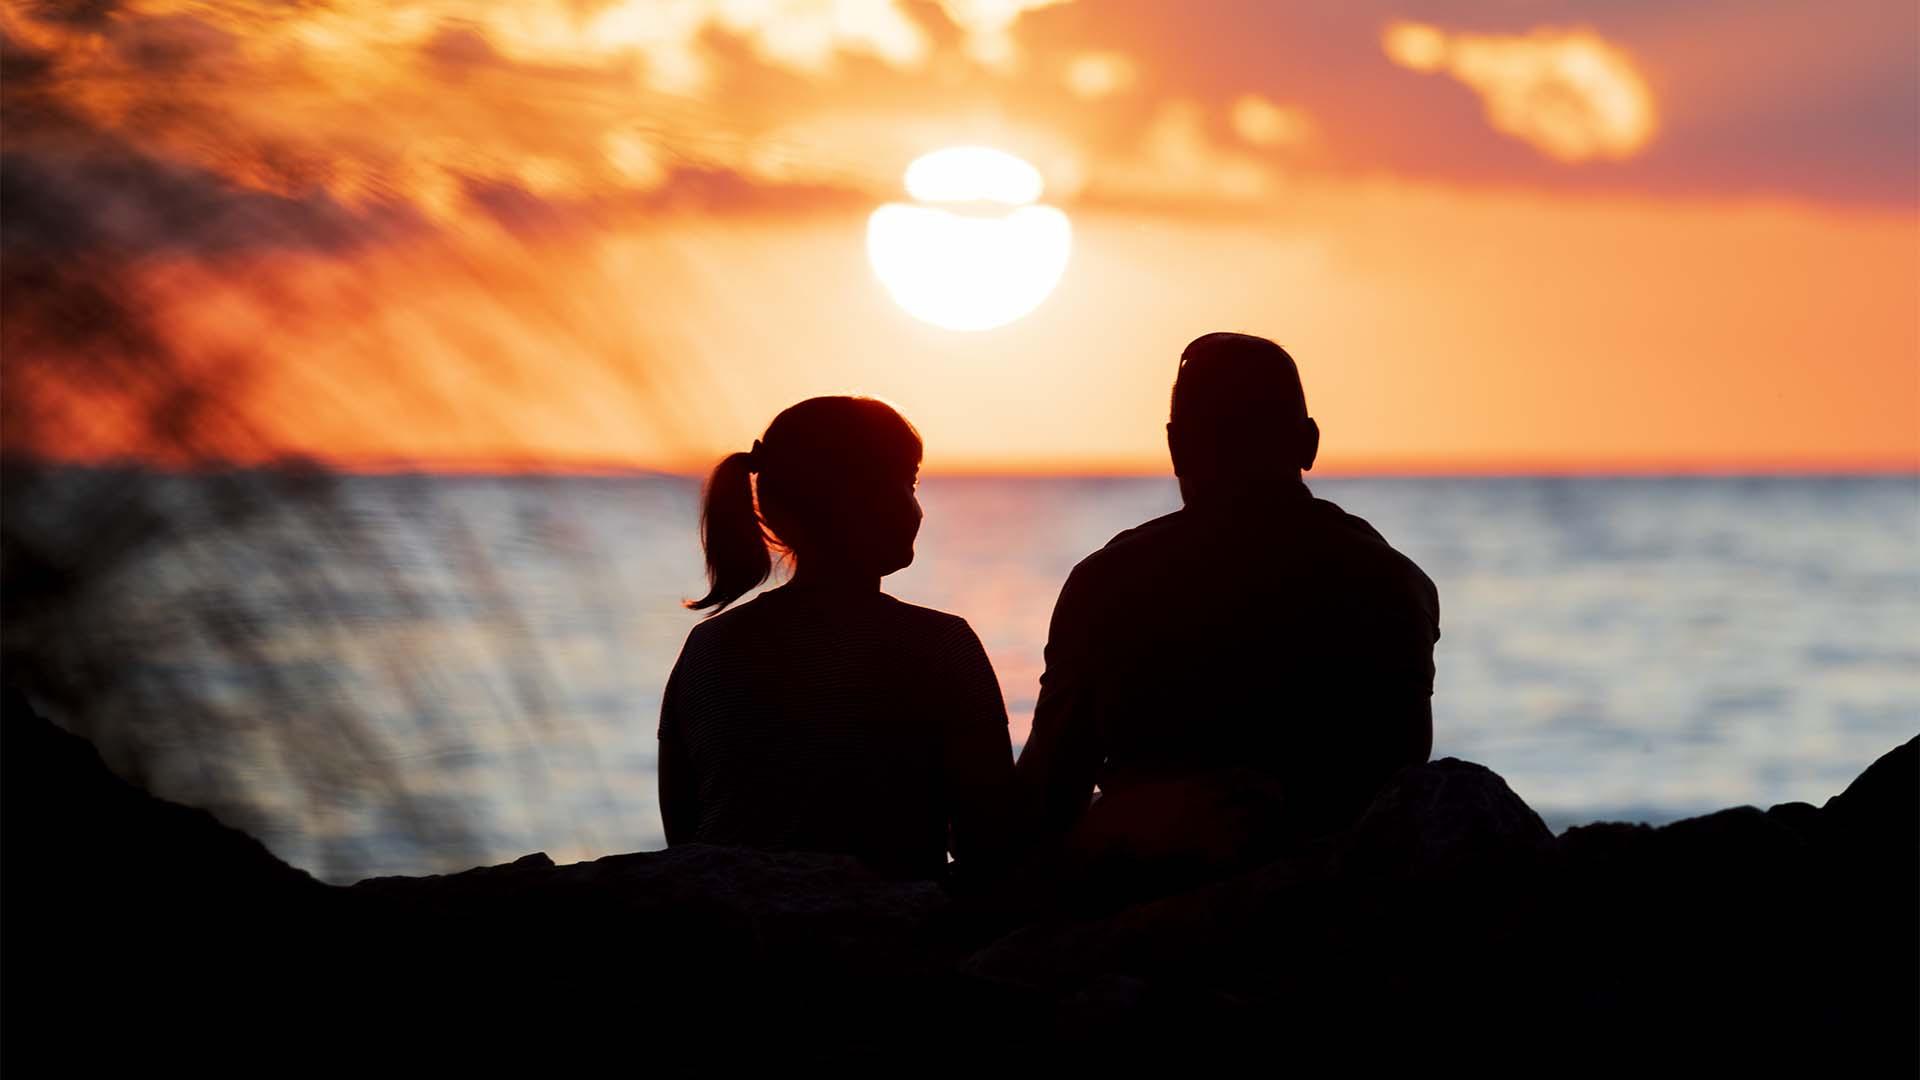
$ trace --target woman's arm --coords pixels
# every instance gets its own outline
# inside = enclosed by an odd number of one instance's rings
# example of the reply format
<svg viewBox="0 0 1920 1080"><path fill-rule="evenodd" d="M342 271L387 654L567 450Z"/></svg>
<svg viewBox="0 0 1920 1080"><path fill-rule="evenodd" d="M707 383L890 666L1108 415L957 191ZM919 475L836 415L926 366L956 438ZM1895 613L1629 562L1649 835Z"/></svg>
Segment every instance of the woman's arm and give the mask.
<svg viewBox="0 0 1920 1080"><path fill-rule="evenodd" d="M677 661L663 693L658 734L659 745L656 766L658 794L663 828L668 846L691 842L698 824L697 782L685 748L677 681L680 666Z"/></svg>
<svg viewBox="0 0 1920 1080"><path fill-rule="evenodd" d="M1051 843L1065 836L1087 809L1104 755L1094 710L1089 636L1094 618L1078 568L1064 584L1051 621L1037 703L1029 737L1018 759L1017 774L1024 812L1040 843Z"/></svg>
<svg viewBox="0 0 1920 1080"><path fill-rule="evenodd" d="M949 847L958 868L996 867L1008 857L1013 843L1013 761L1004 701L990 662L971 627L960 621L950 650L955 666L955 695L943 728L943 759L950 827Z"/></svg>

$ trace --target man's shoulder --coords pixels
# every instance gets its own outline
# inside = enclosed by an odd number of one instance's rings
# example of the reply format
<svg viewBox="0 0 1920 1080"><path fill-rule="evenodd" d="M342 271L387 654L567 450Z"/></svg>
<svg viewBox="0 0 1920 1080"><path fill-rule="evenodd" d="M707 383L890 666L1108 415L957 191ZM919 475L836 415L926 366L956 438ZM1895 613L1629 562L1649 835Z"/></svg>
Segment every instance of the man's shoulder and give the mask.
<svg viewBox="0 0 1920 1080"><path fill-rule="evenodd" d="M1380 544L1387 544L1386 538L1367 520L1346 510L1336 503L1323 497L1314 496L1308 504L1318 520L1356 533Z"/></svg>
<svg viewBox="0 0 1920 1080"><path fill-rule="evenodd" d="M1338 536L1352 556L1365 562L1378 572L1390 573L1401 578L1429 600L1437 604L1437 589L1429 576L1408 556L1392 545L1383 534L1364 518L1349 512L1329 500L1316 497L1311 503L1316 518Z"/></svg>
<svg viewBox="0 0 1920 1080"><path fill-rule="evenodd" d="M1097 573L1111 566L1124 565L1136 559L1153 557L1161 548L1176 541L1187 518L1186 510L1176 510L1120 532L1111 538L1104 546L1085 557L1076 567L1076 572L1084 569Z"/></svg>
<svg viewBox="0 0 1920 1080"><path fill-rule="evenodd" d="M1379 561L1395 563L1404 562L1411 566L1411 561L1394 547L1380 531L1364 518L1349 512L1332 501L1316 497L1309 504L1308 520L1312 521L1321 533L1344 548Z"/></svg>

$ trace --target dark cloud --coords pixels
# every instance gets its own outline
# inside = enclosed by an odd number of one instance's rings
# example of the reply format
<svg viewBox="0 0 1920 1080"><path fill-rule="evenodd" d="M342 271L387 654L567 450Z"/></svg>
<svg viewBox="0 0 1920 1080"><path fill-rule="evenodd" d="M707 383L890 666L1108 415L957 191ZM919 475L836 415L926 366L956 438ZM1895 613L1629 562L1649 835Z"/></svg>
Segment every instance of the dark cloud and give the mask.
<svg viewBox="0 0 1920 1080"><path fill-rule="evenodd" d="M272 191L247 187L209 168L167 159L135 144L128 134L107 130L77 111L72 100L76 87L60 71L59 57L9 37L0 36L0 121L8 135L0 157L0 250L10 260L85 252L127 259L157 253L215 254L265 248L336 250L421 226L420 216L394 199L348 208L315 183L325 162L285 147L257 142L247 148L248 169L277 181ZM105 38L115 55L163 88L168 77L189 68L205 71L233 50L231 36L194 18L120 18ZM208 137L219 119L171 101L157 88L151 100L130 104L128 133L170 125L199 128Z"/></svg>
<svg viewBox="0 0 1920 1080"><path fill-rule="evenodd" d="M123 6L119 0L31 0L25 6L25 14L38 21L82 28L97 28L107 23Z"/></svg>
<svg viewBox="0 0 1920 1080"><path fill-rule="evenodd" d="M865 191L849 186L795 183L774 184L749 178L726 169L683 167L674 171L666 184L636 200L648 208L657 210L749 213L823 209L870 208L873 198Z"/></svg>
<svg viewBox="0 0 1920 1080"><path fill-rule="evenodd" d="M487 38L477 29L463 24L449 24L444 26L418 49L422 60L432 67L457 70L477 66L504 64L504 59Z"/></svg>
<svg viewBox="0 0 1920 1080"><path fill-rule="evenodd" d="M31 108L17 104L6 113L10 130L17 121L35 135L0 153L0 249L11 259L31 253L58 255L80 251L111 252L127 257L164 252L213 254L263 248L335 250L420 227L421 219L408 207L391 201L350 209L319 190L298 198L248 189L206 169L164 161L132 147L49 104Z"/></svg>
<svg viewBox="0 0 1920 1080"><path fill-rule="evenodd" d="M509 231L521 235L555 231L576 223L577 217L567 208L544 199L520 186L491 178L469 177L462 182L463 193L470 206Z"/></svg>
<svg viewBox="0 0 1920 1080"><path fill-rule="evenodd" d="M596 194L573 199L558 199L531 192L523 186L495 178L471 177L462 179L462 193L469 207L515 236L528 236L591 228L629 216L691 213L732 215L777 214L824 210L864 211L872 206L872 196L858 188L799 184L766 184L724 169L682 167L671 170L659 187L613 195Z"/></svg>
<svg viewBox="0 0 1920 1080"><path fill-rule="evenodd" d="M232 35L200 19L184 15L121 20L110 40L120 59L134 69L148 75L162 76L216 66L234 58L236 42Z"/></svg>
<svg viewBox="0 0 1920 1080"><path fill-rule="evenodd" d="M0 29L0 78L8 88L17 91L24 87L36 87L42 85L52 70L52 56L19 42Z"/></svg>

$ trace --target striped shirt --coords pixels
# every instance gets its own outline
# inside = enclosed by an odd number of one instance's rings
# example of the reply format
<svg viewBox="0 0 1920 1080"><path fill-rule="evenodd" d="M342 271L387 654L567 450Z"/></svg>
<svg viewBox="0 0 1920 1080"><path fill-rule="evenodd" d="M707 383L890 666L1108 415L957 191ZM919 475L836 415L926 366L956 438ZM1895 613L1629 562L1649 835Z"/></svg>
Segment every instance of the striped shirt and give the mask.
<svg viewBox="0 0 1920 1080"><path fill-rule="evenodd" d="M660 727L660 805L669 845L688 842L835 852L859 856L883 871L923 876L941 875L950 850L959 865L997 857L1005 842L1013 766L1005 709L991 665L970 625L956 616L904 603L882 593L798 587L788 584L701 623L690 634L664 691Z"/></svg>

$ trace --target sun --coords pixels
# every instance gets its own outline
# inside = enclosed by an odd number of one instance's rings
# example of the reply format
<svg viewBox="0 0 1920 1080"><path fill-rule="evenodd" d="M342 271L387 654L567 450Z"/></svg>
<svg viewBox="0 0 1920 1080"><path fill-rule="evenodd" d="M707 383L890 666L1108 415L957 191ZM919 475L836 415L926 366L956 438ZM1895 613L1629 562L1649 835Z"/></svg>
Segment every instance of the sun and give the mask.
<svg viewBox="0 0 1920 1080"><path fill-rule="evenodd" d="M898 305L918 319L952 331L980 331L1002 326L1033 311L1050 295L1064 272L1071 250L1071 225L1058 208L1037 204L1044 187L1039 170L1012 154L982 146L959 146L933 151L915 160L906 170L904 184L914 203L888 203L876 209L869 219L867 243L870 261L878 278Z"/></svg>

